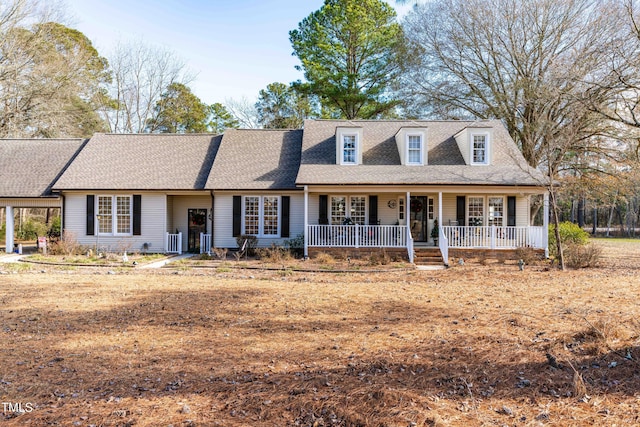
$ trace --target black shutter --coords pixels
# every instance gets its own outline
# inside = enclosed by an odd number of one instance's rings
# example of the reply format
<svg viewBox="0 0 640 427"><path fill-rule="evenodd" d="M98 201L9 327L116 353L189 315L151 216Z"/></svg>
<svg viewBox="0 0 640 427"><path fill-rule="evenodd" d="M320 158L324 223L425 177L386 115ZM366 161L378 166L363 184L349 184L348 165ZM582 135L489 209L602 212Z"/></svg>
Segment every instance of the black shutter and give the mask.
<svg viewBox="0 0 640 427"><path fill-rule="evenodd" d="M95 235L95 195L86 195L86 235L91 235L89 236Z"/></svg>
<svg viewBox="0 0 640 427"><path fill-rule="evenodd" d="M133 195L133 235L137 235L137 236L141 235L141 195Z"/></svg>
<svg viewBox="0 0 640 427"><path fill-rule="evenodd" d="M507 201L507 226L516 226L516 197L514 196L508 196Z"/></svg>
<svg viewBox="0 0 640 427"><path fill-rule="evenodd" d="M329 223L328 216L328 196L326 195L320 195L319 198L319 225L326 225Z"/></svg>
<svg viewBox="0 0 640 427"><path fill-rule="evenodd" d="M239 236L241 233L242 206L242 196L233 196L233 228L232 232L233 237Z"/></svg>
<svg viewBox="0 0 640 427"><path fill-rule="evenodd" d="M369 225L377 225L378 223L378 196L376 195L370 195L369 198Z"/></svg>
<svg viewBox="0 0 640 427"><path fill-rule="evenodd" d="M290 196L281 196L282 204L282 208L281 212L282 214L281 225L281 237L290 237Z"/></svg>
<svg viewBox="0 0 640 427"><path fill-rule="evenodd" d="M463 226L465 225L465 216L466 204L466 200L465 196L457 196L456 203L456 220L458 221L458 225Z"/></svg>

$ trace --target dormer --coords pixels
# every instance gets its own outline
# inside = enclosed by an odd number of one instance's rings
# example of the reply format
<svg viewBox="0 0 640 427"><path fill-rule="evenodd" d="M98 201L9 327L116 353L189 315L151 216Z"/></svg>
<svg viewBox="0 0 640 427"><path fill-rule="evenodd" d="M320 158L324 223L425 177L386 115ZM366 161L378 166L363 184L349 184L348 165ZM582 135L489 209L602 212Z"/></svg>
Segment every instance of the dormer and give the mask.
<svg viewBox="0 0 640 427"><path fill-rule="evenodd" d="M336 163L340 165L357 165L362 164L362 160L363 128L359 127L336 127Z"/></svg>
<svg viewBox="0 0 640 427"><path fill-rule="evenodd" d="M462 155L467 165L491 165L492 153L493 129L488 127L467 127L455 135L455 139Z"/></svg>
<svg viewBox="0 0 640 427"><path fill-rule="evenodd" d="M405 127L407 128L402 128L397 132L395 137L397 146L402 165L414 165L419 166L427 164L427 128L415 128Z"/></svg>

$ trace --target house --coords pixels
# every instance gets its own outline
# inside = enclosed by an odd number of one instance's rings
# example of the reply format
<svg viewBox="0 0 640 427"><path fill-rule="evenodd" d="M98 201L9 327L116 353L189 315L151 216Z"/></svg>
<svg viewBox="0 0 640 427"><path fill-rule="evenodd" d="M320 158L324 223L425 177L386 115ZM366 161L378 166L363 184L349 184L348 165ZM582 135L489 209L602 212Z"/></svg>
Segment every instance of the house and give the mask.
<svg viewBox="0 0 640 427"><path fill-rule="evenodd" d="M305 122L300 169L295 183L305 189L305 254L336 248L397 248L406 252L412 262L416 247L438 246L445 261L452 255L466 256L479 250L512 250L519 247L547 248L547 211L544 226L531 227L530 210L531 195L543 195L546 202L545 178L539 171L529 167L500 121L309 121Z"/></svg>
<svg viewBox="0 0 640 427"><path fill-rule="evenodd" d="M500 121L416 121L306 120L303 130L228 130L222 135L194 134L97 134L82 145L51 181L47 194L60 202L65 233L84 245L116 250L160 252L205 252L214 247L236 248L239 235L257 235L259 246L282 245L286 240L303 235L305 256L332 250L353 253L381 250L394 251L412 261L418 251L439 248L445 262L450 257L481 251L507 251L526 246L546 250L546 222L541 226L531 226L530 209L531 195L547 196L542 173L529 167Z"/></svg>
<svg viewBox="0 0 640 427"><path fill-rule="evenodd" d="M65 233L82 245L117 251L174 252L200 252L200 233L211 234L210 214L212 209L211 192L204 188L222 138L220 135L198 134L96 134L87 143L71 164L53 186L53 191L63 196L63 228Z"/></svg>

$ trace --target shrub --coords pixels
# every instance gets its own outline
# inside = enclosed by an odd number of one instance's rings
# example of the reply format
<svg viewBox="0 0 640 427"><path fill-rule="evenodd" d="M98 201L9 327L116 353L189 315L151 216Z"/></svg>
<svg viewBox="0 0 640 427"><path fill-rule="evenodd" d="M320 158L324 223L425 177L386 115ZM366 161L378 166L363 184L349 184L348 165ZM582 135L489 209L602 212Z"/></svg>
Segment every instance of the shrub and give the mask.
<svg viewBox="0 0 640 427"><path fill-rule="evenodd" d="M331 264L335 263L335 261L334 257L327 253L323 252L321 252L314 258L317 263L322 264Z"/></svg>
<svg viewBox="0 0 640 427"><path fill-rule="evenodd" d="M16 237L21 240L35 240L39 236L43 236L47 235L47 228L46 224L36 221L30 220L26 220L22 225L21 229L16 233Z"/></svg>
<svg viewBox="0 0 640 427"><path fill-rule="evenodd" d="M535 262L539 260L539 256L536 254L535 250L531 247L518 247L516 250L516 257L523 260L526 265L531 265Z"/></svg>
<svg viewBox="0 0 640 427"><path fill-rule="evenodd" d="M594 267L598 265L602 255L602 247L601 247L592 243L587 245L569 244L564 251L565 261L567 266L571 268L579 268Z"/></svg>
<svg viewBox="0 0 640 427"><path fill-rule="evenodd" d="M78 243L74 234L67 231L63 233L63 234L61 239L54 242L48 247L48 252L53 255L78 255L83 254L89 252L86 248L82 246Z"/></svg>
<svg viewBox="0 0 640 427"><path fill-rule="evenodd" d="M272 243L271 247L258 249L257 252L258 257L262 260L275 263L285 261L290 259L290 252L286 249L282 247L276 245Z"/></svg>
<svg viewBox="0 0 640 427"><path fill-rule="evenodd" d="M284 245L287 250L295 257L302 257L304 254L304 235L299 233L295 238L284 241Z"/></svg>
<svg viewBox="0 0 640 427"><path fill-rule="evenodd" d="M571 245L587 245L589 237L588 233L581 228L576 224L567 221L559 224L559 231L561 242L563 246L563 251ZM555 227L553 224L549 226L549 252L551 256L557 256L557 247L555 235Z"/></svg>
<svg viewBox="0 0 640 427"><path fill-rule="evenodd" d="M258 244L258 238L254 235L240 235L236 237L237 246L240 251L244 245L244 249L247 255L251 256L255 255L255 250Z"/></svg>
<svg viewBox="0 0 640 427"><path fill-rule="evenodd" d="M61 220L60 216L55 216L52 220L49 226L49 228L47 232L47 237L50 239L59 239L61 235Z"/></svg>

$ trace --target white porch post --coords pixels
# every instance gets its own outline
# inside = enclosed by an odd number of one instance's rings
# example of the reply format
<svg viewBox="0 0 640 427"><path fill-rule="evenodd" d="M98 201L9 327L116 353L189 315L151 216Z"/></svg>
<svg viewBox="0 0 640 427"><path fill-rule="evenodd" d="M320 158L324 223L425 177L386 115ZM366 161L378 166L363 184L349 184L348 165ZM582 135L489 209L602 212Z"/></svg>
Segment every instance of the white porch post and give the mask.
<svg viewBox="0 0 640 427"><path fill-rule="evenodd" d="M6 253L12 253L14 244L14 211L12 206L5 206L6 241Z"/></svg>
<svg viewBox="0 0 640 427"><path fill-rule="evenodd" d="M549 193L548 191L544 193L543 214L543 234L542 238L545 251L545 257L548 258L549 256L548 237L549 215Z"/></svg>
<svg viewBox="0 0 640 427"><path fill-rule="evenodd" d="M442 193L441 190L438 194L438 221L439 227L441 227L445 224L443 224L442 211Z"/></svg>
<svg viewBox="0 0 640 427"><path fill-rule="evenodd" d="M304 186L304 235L303 233L304 239L304 252L303 254L305 259L308 258L308 247L309 235L308 237L309 230L309 226L308 219L309 215L308 211L309 201L308 186Z"/></svg>

